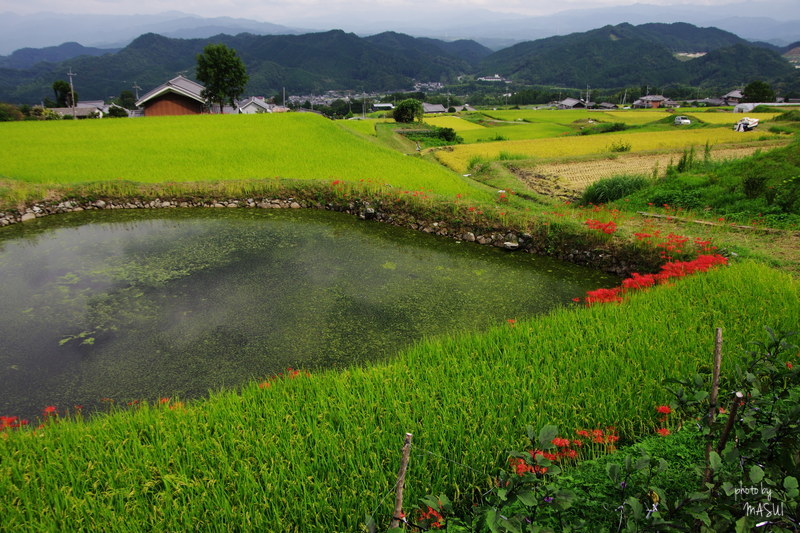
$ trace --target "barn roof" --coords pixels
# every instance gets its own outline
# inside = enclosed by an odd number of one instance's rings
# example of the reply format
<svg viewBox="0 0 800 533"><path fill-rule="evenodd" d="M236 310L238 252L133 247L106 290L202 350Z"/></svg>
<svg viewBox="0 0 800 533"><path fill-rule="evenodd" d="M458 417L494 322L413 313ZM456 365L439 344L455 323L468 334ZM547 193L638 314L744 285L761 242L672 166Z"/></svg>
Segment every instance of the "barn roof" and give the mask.
<svg viewBox="0 0 800 533"><path fill-rule="evenodd" d="M201 103L205 103L202 93L204 86L180 75L155 88L144 95L136 102L136 106L139 107L145 104L149 101L169 92L176 93L197 101Z"/></svg>

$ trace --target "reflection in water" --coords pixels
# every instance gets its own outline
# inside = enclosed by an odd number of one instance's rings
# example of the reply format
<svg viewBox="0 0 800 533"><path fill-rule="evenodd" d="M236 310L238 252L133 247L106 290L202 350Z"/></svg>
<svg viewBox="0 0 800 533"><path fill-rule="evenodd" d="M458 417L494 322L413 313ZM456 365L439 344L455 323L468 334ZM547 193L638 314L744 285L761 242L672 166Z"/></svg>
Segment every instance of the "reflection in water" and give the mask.
<svg viewBox="0 0 800 533"><path fill-rule="evenodd" d="M616 284L608 275L547 259L468 244L323 211L255 210L102 211L53 217L0 230L0 384L0 414L35 417L46 404L65 409L79 404L90 410L102 397L121 402L170 396L195 397L222 387L231 387L293 367L308 368L338 367L388 357L401 347L429 335L485 328L505 321L544 312L598 286Z"/></svg>

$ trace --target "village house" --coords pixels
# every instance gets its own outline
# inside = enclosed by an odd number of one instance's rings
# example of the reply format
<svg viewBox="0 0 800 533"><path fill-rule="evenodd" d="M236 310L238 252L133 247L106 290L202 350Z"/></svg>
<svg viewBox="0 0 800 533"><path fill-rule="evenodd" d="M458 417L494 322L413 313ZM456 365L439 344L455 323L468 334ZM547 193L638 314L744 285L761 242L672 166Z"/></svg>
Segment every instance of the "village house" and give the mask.
<svg viewBox="0 0 800 533"><path fill-rule="evenodd" d="M679 103L668 98L662 95L647 95L636 100L632 105L633 108L646 109L654 109L670 107L679 107Z"/></svg>
<svg viewBox="0 0 800 533"><path fill-rule="evenodd" d="M265 101L264 97L257 97L250 97L238 103L238 113L243 114L271 113L274 106Z"/></svg>
<svg viewBox="0 0 800 533"><path fill-rule="evenodd" d="M142 108L144 116L189 115L207 112L206 102L202 95L203 86L180 75L144 94L136 103L136 106Z"/></svg>
<svg viewBox="0 0 800 533"><path fill-rule="evenodd" d="M723 96L722 99L725 103L725 105L736 105L742 102L744 96L741 90L733 90Z"/></svg>
<svg viewBox="0 0 800 533"><path fill-rule="evenodd" d="M591 102L586 102L582 99L577 99L569 97L557 102L558 109L584 109L589 107L594 104Z"/></svg>
<svg viewBox="0 0 800 533"><path fill-rule="evenodd" d="M423 103L423 111L425 114L442 113L446 113L447 109L441 104L437 104Z"/></svg>

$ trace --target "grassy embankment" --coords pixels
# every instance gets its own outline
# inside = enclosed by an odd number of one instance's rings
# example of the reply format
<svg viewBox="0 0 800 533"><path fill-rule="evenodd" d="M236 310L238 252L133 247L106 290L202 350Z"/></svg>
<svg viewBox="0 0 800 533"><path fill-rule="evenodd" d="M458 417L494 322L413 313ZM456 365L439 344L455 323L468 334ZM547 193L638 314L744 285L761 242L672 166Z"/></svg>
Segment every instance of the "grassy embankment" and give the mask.
<svg viewBox="0 0 800 533"><path fill-rule="evenodd" d="M223 392L201 402L180 406L173 401L83 423L51 424L36 432L13 432L0 439L2 511L3 525L13 530L75 530L100 524L107 529L170 530L236 528L276 531L357 531L366 515L376 510L378 523L388 523L392 488L403 432L414 432L416 446L405 493L410 506L429 490L468 498L473 490L486 491L488 478L510 448L523 445L525 426L555 422L565 430L616 425L625 440L653 432L653 407L668 399L660 380L693 371L710 360L713 326L725 328L727 357L737 357L745 342L760 335L762 325L790 329L800 321L800 286L792 277L752 263L743 263L635 295L623 304L559 310L551 315L482 333L427 341L406 351L388 363L280 380L263 389L254 383L239 393ZM438 456L470 466L474 471Z"/></svg>
<svg viewBox="0 0 800 533"><path fill-rule="evenodd" d="M425 493L440 491L469 500L474 490L484 491L495 468L504 463L507 450L521 446L526 426L556 423L565 430L616 425L626 441L653 431L653 406L668 398L660 380L693 371L710 361L713 327L724 327L728 357L736 357L746 341L760 336L762 326L796 330L800 315L800 287L793 277L751 262L742 263L637 294L622 304L572 308L486 332L424 341L383 364L274 381L267 388L252 384L240 392L220 392L203 401L180 406L176 400L82 423L50 424L40 431L5 432L0 440L0 515L11 530L72 530L99 525L116 530L241 528L281 531L355 531L374 510L379 524L387 524L402 433L414 432L416 447L408 480L407 501L414 503ZM288 176L300 180L362 179L349 167L326 173L325 159L314 159L301 134L286 138L290 125L278 133L246 126L232 118L216 118L215 128L226 135L215 136L194 157L176 156L178 161L211 180L280 175L319 160L317 170ZM413 190L411 179L451 200L457 194L510 211L481 189L442 169L430 170L425 161L376 149L377 156L365 164L367 180L394 173L377 181ZM599 214L515 199L514 221L546 216L551 228L575 231L585 217ZM176 149L193 151L166 119L148 161L138 152L153 181L179 180L154 174L174 165ZM65 191L75 182L116 178L93 173L91 135L67 152L87 161L63 174ZM62 151L40 160L33 149L19 153L40 174L27 178L49 188L47 173L67 158ZM365 144L341 138L325 125L326 138L353 148L318 147L337 161ZM85 123L24 126L57 132L47 139L79 136ZM224 154L226 148L243 143L252 149L239 152L256 160L248 167ZM202 192L204 185L176 183L164 191ZM233 181L229 194L252 192L254 183ZM0 167L13 191L21 181L15 173ZM135 158L121 157L120 170L136 168ZM633 240L631 233L623 229L608 240ZM138 186L132 183L120 188L136 194ZM128 155L121 140L117 157ZM102 182L87 189L102 193ZM110 162L99 166L107 171L116 167ZM194 143L202 143L203 136L190 136Z"/></svg>

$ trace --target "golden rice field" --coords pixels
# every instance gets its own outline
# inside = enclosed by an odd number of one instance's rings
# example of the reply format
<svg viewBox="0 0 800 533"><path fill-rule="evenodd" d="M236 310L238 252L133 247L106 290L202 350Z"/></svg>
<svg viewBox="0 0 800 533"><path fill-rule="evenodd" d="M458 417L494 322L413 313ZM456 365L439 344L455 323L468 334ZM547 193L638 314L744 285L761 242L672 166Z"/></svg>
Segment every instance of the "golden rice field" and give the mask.
<svg viewBox="0 0 800 533"><path fill-rule="evenodd" d="M641 125L660 120L666 117L683 114L682 110L677 110L673 113L665 111L645 110L626 110L622 111L613 111L603 113L610 118L612 122L622 122L628 125Z"/></svg>
<svg viewBox="0 0 800 533"><path fill-rule="evenodd" d="M636 110L612 111L580 110L523 110L499 110L481 111L484 115L498 120L509 121L542 122L547 122L561 124L569 124L576 121L595 120L599 122L621 122L631 125L640 125L659 120L671 114L666 111Z"/></svg>
<svg viewBox="0 0 800 533"><path fill-rule="evenodd" d="M551 162L533 165L515 165L517 174L526 182L534 175L536 179L544 179L559 185L563 188L578 193L596 181L617 175L634 174L651 176L656 173L660 176L664 175L668 166L677 163L683 152L621 154L611 158ZM773 143L765 146L724 147L712 150L710 154L712 159L718 161L736 159L751 155L758 150L775 147L786 143ZM696 157L702 157L701 153Z"/></svg>
<svg viewBox="0 0 800 533"><path fill-rule="evenodd" d="M781 113L726 113L720 112L716 113L712 112L705 112L703 113L695 113L694 116L701 121L710 124L728 124L732 125L736 123L744 117L755 118L763 121L770 120Z"/></svg>
<svg viewBox="0 0 800 533"><path fill-rule="evenodd" d="M498 120L503 121L547 122L551 123L568 124L578 120L585 120L593 116L598 117L604 113L600 112L583 110L544 110L521 109L517 110L482 110L481 113L486 116Z"/></svg>
<svg viewBox="0 0 800 533"><path fill-rule="evenodd" d="M435 150L434 155L443 164L460 173L466 172L471 161L478 160L490 161L499 159L503 156L514 158L553 158L605 153L610 151L611 145L617 143L630 144L631 152L662 150L679 150L693 146L702 147L707 143L712 146L720 144L755 140L761 134L757 132L741 133L728 128L707 128L703 129L654 132L622 133L527 140L507 141L462 145Z"/></svg>
<svg viewBox="0 0 800 533"><path fill-rule="evenodd" d="M488 127L478 130L472 130L464 131L459 133L465 143L484 142L504 140L542 139L541 138L555 137L567 133L572 133L576 129L559 124L543 122L539 123L535 123L521 122L522 123Z"/></svg>
<svg viewBox="0 0 800 533"><path fill-rule="evenodd" d="M458 133L476 130L486 130L485 127L455 116L439 116L435 117L425 117L424 122L430 125L438 127L444 127L451 128Z"/></svg>

